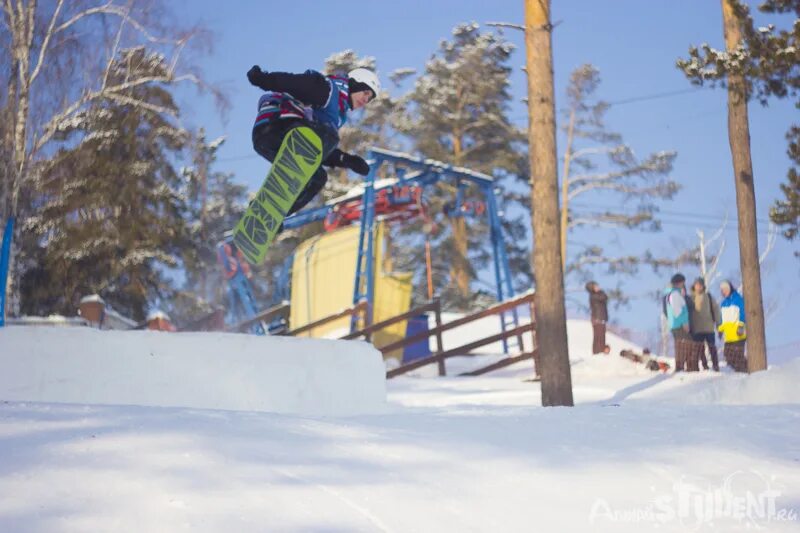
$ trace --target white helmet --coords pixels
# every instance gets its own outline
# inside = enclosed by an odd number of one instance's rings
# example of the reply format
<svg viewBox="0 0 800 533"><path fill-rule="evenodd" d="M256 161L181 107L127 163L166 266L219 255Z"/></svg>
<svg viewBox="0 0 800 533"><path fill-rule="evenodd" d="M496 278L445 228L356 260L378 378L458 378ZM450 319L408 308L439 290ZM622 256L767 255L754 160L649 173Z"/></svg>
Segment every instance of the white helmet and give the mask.
<svg viewBox="0 0 800 533"><path fill-rule="evenodd" d="M374 94L376 98L379 95L380 89L380 82L375 72L365 68L356 68L348 73L348 78L358 83L366 85Z"/></svg>

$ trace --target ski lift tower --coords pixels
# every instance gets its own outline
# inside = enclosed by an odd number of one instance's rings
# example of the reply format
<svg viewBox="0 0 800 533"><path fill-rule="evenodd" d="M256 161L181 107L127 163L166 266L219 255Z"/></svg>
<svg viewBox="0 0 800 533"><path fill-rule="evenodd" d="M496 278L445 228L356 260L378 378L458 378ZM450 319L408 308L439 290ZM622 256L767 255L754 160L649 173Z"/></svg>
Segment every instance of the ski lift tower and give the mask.
<svg viewBox="0 0 800 533"><path fill-rule="evenodd" d="M367 322L371 322L374 302L375 242L374 242L376 214L381 214L394 205L411 203L408 192L423 188L443 180L454 181L457 186L455 209L448 216L455 217L478 213L464 204L464 194L471 183L478 188L485 200L485 210L489 223L497 300L503 301L513 295L513 285L497 202L494 177L430 159L423 159L404 153L372 148L367 156L371 163L364 185L352 191L343 198L332 200L323 206L304 210L286 218L283 226L288 229L300 227L315 221L329 220L341 212L346 203L359 198L360 228L352 304L367 301ZM385 164L394 165L395 178L376 180L377 171ZM512 311L512 320L508 322L501 316L501 324L503 331L511 324L518 325L517 311ZM504 352L508 350L504 340Z"/></svg>

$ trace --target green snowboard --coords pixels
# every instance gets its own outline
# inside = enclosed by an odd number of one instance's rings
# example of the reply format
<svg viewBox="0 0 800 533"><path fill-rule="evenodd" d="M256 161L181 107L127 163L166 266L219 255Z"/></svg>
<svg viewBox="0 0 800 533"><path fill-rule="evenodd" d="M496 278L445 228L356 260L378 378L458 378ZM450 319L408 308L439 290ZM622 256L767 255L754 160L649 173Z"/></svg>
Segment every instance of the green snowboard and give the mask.
<svg viewBox="0 0 800 533"><path fill-rule="evenodd" d="M233 242L248 262L254 265L262 262L286 214L321 163L322 155L322 143L318 135L309 127L302 126L291 129L285 137L262 186L234 230Z"/></svg>

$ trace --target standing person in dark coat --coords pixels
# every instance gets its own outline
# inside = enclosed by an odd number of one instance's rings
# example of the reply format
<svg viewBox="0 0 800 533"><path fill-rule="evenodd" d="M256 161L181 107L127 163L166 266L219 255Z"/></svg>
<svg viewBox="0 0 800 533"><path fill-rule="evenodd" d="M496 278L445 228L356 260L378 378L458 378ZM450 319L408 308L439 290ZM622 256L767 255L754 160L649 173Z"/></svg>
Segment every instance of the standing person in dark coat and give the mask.
<svg viewBox="0 0 800 533"><path fill-rule="evenodd" d="M705 355L705 346L708 345L709 353L711 357L713 370L719 372L719 366L717 350L715 344L715 332L722 322L722 317L720 308L713 296L707 292L705 282L702 277L698 277L694 282L689 306L691 310L689 314L690 328L693 339L697 344L696 348L704 370L709 370L708 362Z"/></svg>
<svg viewBox="0 0 800 533"><path fill-rule="evenodd" d="M591 281L586 284L586 289L589 293L589 300L591 317L591 321L593 329L593 343L592 348L593 354L605 353L606 345L605 337L606 331L606 324L608 320L608 312L607 305L608 297L606 293L602 291L598 283Z"/></svg>

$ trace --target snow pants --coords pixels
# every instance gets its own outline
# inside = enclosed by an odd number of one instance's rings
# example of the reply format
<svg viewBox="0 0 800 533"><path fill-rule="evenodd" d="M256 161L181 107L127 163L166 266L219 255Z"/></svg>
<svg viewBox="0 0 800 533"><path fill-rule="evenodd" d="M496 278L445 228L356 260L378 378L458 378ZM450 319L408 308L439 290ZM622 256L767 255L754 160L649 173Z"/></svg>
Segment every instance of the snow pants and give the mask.
<svg viewBox="0 0 800 533"><path fill-rule="evenodd" d="M597 354L603 353L606 345L606 324L602 321L596 321L592 321L593 334L592 353L596 355Z"/></svg>
<svg viewBox="0 0 800 533"><path fill-rule="evenodd" d="M696 343L692 339L691 335L681 328L671 330L674 339L675 349L675 371L698 371L698 353L696 347Z"/></svg>
<svg viewBox="0 0 800 533"><path fill-rule="evenodd" d="M697 346L696 347L701 362L704 369L709 370L708 362L705 353L705 347L707 344L712 362L712 367L715 371L719 371L718 353L715 344L714 333L696 333L692 335Z"/></svg>
<svg viewBox="0 0 800 533"><path fill-rule="evenodd" d="M737 372L746 372L748 371L745 353L745 340L734 342L726 342L724 346L724 356L728 366L732 367Z"/></svg>
<svg viewBox="0 0 800 533"><path fill-rule="evenodd" d="M322 141L323 150L322 157L323 162L336 147L339 141L338 133L332 127L305 119L293 118L285 118L274 120L254 127L252 133L252 140L255 151L270 162L274 160L285 136L292 128L300 126L307 126L317 133ZM327 182L327 173L321 165L312 176L307 185L302 191L288 212L287 216L299 211L307 204L320 192Z"/></svg>

